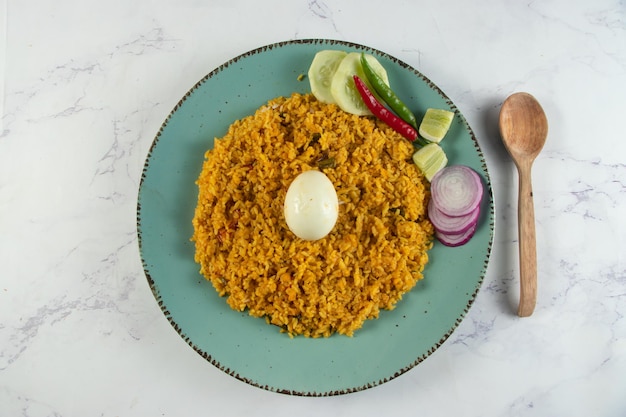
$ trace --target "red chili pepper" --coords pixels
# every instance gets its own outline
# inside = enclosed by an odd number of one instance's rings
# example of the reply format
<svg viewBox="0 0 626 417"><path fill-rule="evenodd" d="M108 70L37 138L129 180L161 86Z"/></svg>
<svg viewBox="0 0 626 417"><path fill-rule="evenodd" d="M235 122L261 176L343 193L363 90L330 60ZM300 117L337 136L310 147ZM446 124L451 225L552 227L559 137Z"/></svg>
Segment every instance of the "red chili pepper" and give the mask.
<svg viewBox="0 0 626 417"><path fill-rule="evenodd" d="M393 129L411 142L415 141L418 137L418 131L409 124L394 114L379 102L363 81L355 74L353 78L357 89L366 105L373 114L384 122Z"/></svg>

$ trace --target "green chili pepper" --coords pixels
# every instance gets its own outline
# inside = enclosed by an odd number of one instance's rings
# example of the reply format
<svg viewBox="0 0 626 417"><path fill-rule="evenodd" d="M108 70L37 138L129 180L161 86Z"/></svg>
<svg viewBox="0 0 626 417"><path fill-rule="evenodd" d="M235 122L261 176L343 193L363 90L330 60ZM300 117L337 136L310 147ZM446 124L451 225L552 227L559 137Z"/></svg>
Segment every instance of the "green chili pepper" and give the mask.
<svg viewBox="0 0 626 417"><path fill-rule="evenodd" d="M361 53L361 57L360 59L361 65L368 80L374 89L397 115L412 126L417 129L417 122L413 113L399 98L392 90L373 70L367 61L364 53Z"/></svg>
<svg viewBox="0 0 626 417"><path fill-rule="evenodd" d="M373 94L362 79L358 75L354 75L353 78L356 88L368 109L377 117L397 132L410 141L419 146L423 146L428 143L418 135L418 131L382 104Z"/></svg>
<svg viewBox="0 0 626 417"><path fill-rule="evenodd" d="M384 122L390 127L407 139L412 142L418 138L418 133L416 129L411 126L398 116L385 107L373 94L367 87L364 81L355 74L353 78L356 88L368 109L377 117Z"/></svg>

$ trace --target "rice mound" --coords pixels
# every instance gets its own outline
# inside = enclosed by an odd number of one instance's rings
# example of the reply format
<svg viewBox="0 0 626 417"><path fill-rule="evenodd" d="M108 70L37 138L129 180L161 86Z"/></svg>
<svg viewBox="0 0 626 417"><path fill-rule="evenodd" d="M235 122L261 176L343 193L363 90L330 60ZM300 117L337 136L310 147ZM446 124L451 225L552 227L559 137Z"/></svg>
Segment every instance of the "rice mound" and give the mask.
<svg viewBox="0 0 626 417"><path fill-rule="evenodd" d="M426 215L429 192L427 181L411 160L413 146L385 124L370 117L355 116L342 111L336 105L320 103L310 94L294 94L290 97L278 97L259 108L254 114L234 122L224 137L215 140L213 149L206 152L202 170L197 181L199 193L194 219L195 260L200 266L200 271L232 308L266 320L292 336L327 337L334 333L350 336L369 319L377 318L381 309L391 309L421 278L432 244L434 230ZM334 158L335 166L322 169L335 186L340 203L337 224L328 236L316 241L302 241L290 231L284 219L283 202L290 183L301 172L318 168L318 162Z"/></svg>

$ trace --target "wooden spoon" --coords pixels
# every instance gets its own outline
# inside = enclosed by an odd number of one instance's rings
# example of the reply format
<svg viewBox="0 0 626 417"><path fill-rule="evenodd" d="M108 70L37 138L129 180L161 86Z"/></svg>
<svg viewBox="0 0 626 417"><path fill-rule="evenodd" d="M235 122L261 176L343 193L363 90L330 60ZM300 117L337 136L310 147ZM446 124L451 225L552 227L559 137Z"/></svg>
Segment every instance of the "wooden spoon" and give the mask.
<svg viewBox="0 0 626 417"><path fill-rule="evenodd" d="M518 171L519 179L518 224L520 267L520 299L517 316L524 317L530 316L534 311L537 295L537 276L536 243L534 211L531 171L532 164L544 145L547 137L548 129L548 123L543 109L534 97L527 93L520 92L509 96L502 105L499 117L499 127L504 145L514 161Z"/></svg>

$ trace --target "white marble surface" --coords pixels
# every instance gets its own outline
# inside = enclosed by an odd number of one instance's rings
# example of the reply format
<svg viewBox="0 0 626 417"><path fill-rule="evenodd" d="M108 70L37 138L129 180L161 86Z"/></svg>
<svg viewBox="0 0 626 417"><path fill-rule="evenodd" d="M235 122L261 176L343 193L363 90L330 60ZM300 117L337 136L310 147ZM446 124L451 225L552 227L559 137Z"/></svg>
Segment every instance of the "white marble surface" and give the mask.
<svg viewBox="0 0 626 417"><path fill-rule="evenodd" d="M502 2L493 0L432 2L300 1L191 0L171 1L74 1L0 0L0 416L191 416L200 415L351 416L376 415L481 416L626 416L626 221L626 137L623 126L626 109L626 5L623 0ZM173 330L157 306L144 277L137 246L135 209L139 180L146 154L161 123L184 93L202 76L232 57L265 44L297 38L338 38L378 48L412 65L440 86L464 113L483 148L492 177L498 218L492 258L482 289L468 315L450 339L424 363L389 383L355 394L326 398L296 398L261 390L234 379L203 360ZM520 320L514 313L517 295L516 172L499 139L496 122L502 100L514 91L529 91L541 101L550 121L550 137L534 168L540 294L534 316Z"/></svg>

